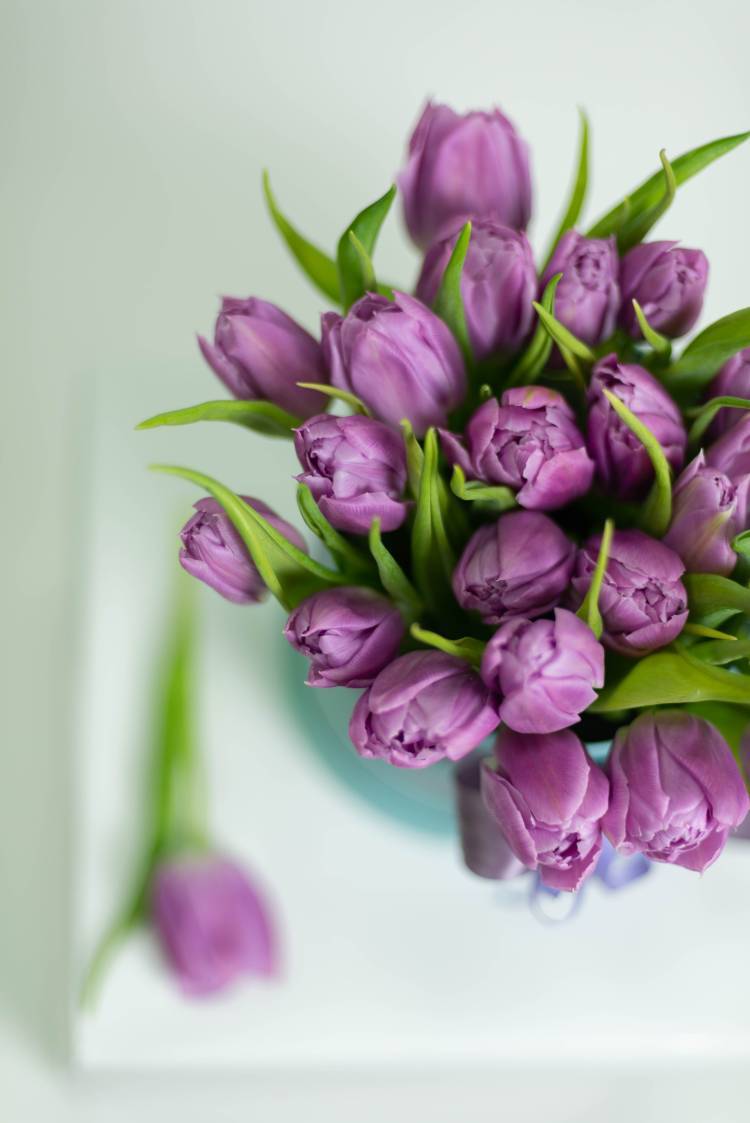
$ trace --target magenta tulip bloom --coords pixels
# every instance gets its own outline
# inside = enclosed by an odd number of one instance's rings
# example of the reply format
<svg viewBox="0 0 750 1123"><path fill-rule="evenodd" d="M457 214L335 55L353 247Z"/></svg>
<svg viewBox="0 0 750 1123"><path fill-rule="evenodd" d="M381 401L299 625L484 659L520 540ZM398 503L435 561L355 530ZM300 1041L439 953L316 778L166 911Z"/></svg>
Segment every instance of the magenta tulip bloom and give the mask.
<svg viewBox="0 0 750 1123"><path fill-rule="evenodd" d="M548 517L538 512L518 511L504 515L495 523L482 526L474 534L467 545L453 575L453 590L458 603L467 610L479 612L487 624L499 624L511 616L538 617L558 604L569 583L575 559L575 548L560 528Z"/></svg>
<svg viewBox="0 0 750 1123"><path fill-rule="evenodd" d="M567 610L556 608L553 620L543 619L531 621L522 617L511 618L501 625L487 645L482 659L481 672L484 683L501 697L500 718L508 727L520 733L552 733L575 724L584 710L596 700L596 689L604 685L604 650L587 624Z"/></svg>
<svg viewBox="0 0 750 1123"><path fill-rule="evenodd" d="M603 239L587 238L570 229L560 240L542 277L541 288L556 274L561 273L562 277L556 289L554 311L556 318L584 343L595 345L608 338L614 330L620 303L618 279L619 261L614 237Z"/></svg>
<svg viewBox="0 0 750 1123"><path fill-rule="evenodd" d="M452 434L442 431L441 436L446 458L462 467L467 477L495 484L507 485L517 491L516 501L526 509L552 510L563 506L588 492L595 469L570 407L559 392L540 386L529 386L505 390L500 399L490 398L479 407L467 424L464 443Z"/></svg>
<svg viewBox="0 0 750 1123"><path fill-rule="evenodd" d="M396 425L405 417L410 420L417 435L421 436L431 425L444 425L450 412L462 402L467 386L464 364L457 344L446 324L421 302L397 291L392 302L382 295L367 294L354 304L345 317L331 311L322 317L322 345L333 385L357 395L380 420Z"/></svg>
<svg viewBox="0 0 750 1123"><path fill-rule="evenodd" d="M212 498L204 498L193 504L196 512L181 531L182 548L179 557L180 564L189 573L215 590L226 599L237 604L256 603L264 598L267 589L243 541L219 503ZM261 500L243 496L243 500L300 550L307 550L304 540L294 527L277 515Z"/></svg>
<svg viewBox="0 0 750 1123"><path fill-rule="evenodd" d="M667 337L674 338L685 335L693 326L701 313L709 266L705 254L699 250L679 248L672 240L635 245L623 258L620 270L620 283L622 302L620 321L624 329L635 339L642 338L642 333L632 304L633 298L639 303L650 326Z"/></svg>
<svg viewBox="0 0 750 1123"><path fill-rule="evenodd" d="M469 217L491 218L514 229L525 229L531 213L531 189L528 149L508 119L498 109L489 112L475 111L460 116L448 107L428 102L410 138L407 163L397 180L403 198L405 219L412 238L422 249L449 233Z"/></svg>
<svg viewBox="0 0 750 1123"><path fill-rule="evenodd" d="M396 656L404 631L404 622L399 612L387 599L368 589L357 587L341 587L324 590L302 601L289 617L283 634L293 647L309 658L310 666L307 685L319 687L363 687L369 685L380 671Z"/></svg>
<svg viewBox="0 0 750 1123"><path fill-rule="evenodd" d="M511 354L519 350L529 334L534 318L532 302L536 297L537 281L532 251L526 235L487 219L472 222L471 237L461 276L461 291L470 341L474 356L479 359L496 354ZM458 236L458 231L447 238L435 243L426 255L416 290L417 297L431 307Z"/></svg>
<svg viewBox="0 0 750 1123"><path fill-rule="evenodd" d="M253 297L245 299L224 297L216 324L213 345L201 335L198 340L203 355L210 367L236 398L244 400L260 399L270 401L296 416L304 418L325 409L327 399L320 393L299 387L298 382L327 383L328 379L320 345L310 334L279 308L269 302Z"/></svg>
<svg viewBox="0 0 750 1123"><path fill-rule="evenodd" d="M403 524L409 505L401 499L406 483L406 461L404 445L400 434L379 421L359 415L340 417L323 414L311 419L295 431L295 448L303 472L295 478L309 487L321 511L333 526L348 533L367 534L374 518L380 518L382 531L391 531Z"/></svg>
<svg viewBox="0 0 750 1123"><path fill-rule="evenodd" d="M673 513L671 523L663 542L679 554L689 572L714 573L726 576L733 572L738 556L732 548L732 541L744 528L742 517L746 499L741 511L738 490L728 477L716 469L706 466L703 451L682 472L673 489Z"/></svg>
<svg viewBox="0 0 750 1123"><path fill-rule="evenodd" d="M750 346L731 357L723 366L710 385L707 399L730 396L750 400ZM711 432L716 436L720 436L746 416L746 411L737 408L723 407L717 414L712 424Z"/></svg>
<svg viewBox="0 0 750 1123"><path fill-rule="evenodd" d="M223 990L243 974L267 977L278 973L278 955L275 935L269 910L258 889L236 864L217 855L199 855L168 859L157 867L152 887L152 909L155 928L165 954L185 991L193 995L204 995Z"/></svg>
<svg viewBox="0 0 750 1123"><path fill-rule="evenodd" d="M671 863L700 872L712 864L723 850L729 830L741 824L750 807L744 781L729 747L711 723L678 709L661 709L640 715L630 726L618 729L610 762L611 802L602 827L612 843L622 854L643 853L652 860Z"/></svg>
<svg viewBox="0 0 750 1123"><path fill-rule="evenodd" d="M604 358L594 367L589 388L589 408L587 428L588 449L594 460L600 480L609 492L621 499L641 499L646 494L653 480L653 468L645 447L616 413L602 391L606 389L621 400L647 427L660 444L671 467L677 471L683 466L687 437L679 409L657 380L643 367L633 364L621 364L614 353Z"/></svg>
<svg viewBox="0 0 750 1123"><path fill-rule="evenodd" d="M594 870L602 847L601 820L608 808L609 784L602 770L589 759L579 739L569 730L539 736L517 733L503 726L497 737L495 766L485 763L482 779L482 789L486 804L498 823L515 855L528 869L539 870L541 882L551 888L574 892Z"/></svg>
<svg viewBox="0 0 750 1123"><path fill-rule="evenodd" d="M750 412L741 415L741 420L730 428L706 450L706 464L716 469L730 479L737 489L739 520L743 529L750 526Z"/></svg>
<svg viewBox="0 0 750 1123"><path fill-rule="evenodd" d="M464 660L434 650L420 651L401 656L380 673L370 688L362 694L354 709L349 728L350 737L358 753L363 757L381 759L402 768L423 768L447 757L455 761L466 755L497 727L499 720L496 703L479 676Z"/></svg>

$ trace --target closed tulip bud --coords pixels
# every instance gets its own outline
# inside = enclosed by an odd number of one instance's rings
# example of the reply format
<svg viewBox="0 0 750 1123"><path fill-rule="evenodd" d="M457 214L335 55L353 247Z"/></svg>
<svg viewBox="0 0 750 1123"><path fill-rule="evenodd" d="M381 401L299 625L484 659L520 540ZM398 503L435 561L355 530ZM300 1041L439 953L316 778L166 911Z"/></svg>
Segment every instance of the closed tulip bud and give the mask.
<svg viewBox="0 0 750 1123"><path fill-rule="evenodd" d="M383 759L400 768L423 768L445 758L455 761L466 755L497 727L499 720L495 702L479 676L464 660L432 650L411 652L398 658L381 672L367 691L363 693L355 706L349 728L350 737L358 753L365 758Z"/></svg>
<svg viewBox="0 0 750 1123"><path fill-rule="evenodd" d="M620 305L620 292L618 282L619 261L614 237L603 239L587 238L570 229L560 240L542 277L542 289L555 274L563 274L555 293L555 317L586 344L596 345L609 337L614 330Z"/></svg>
<svg viewBox="0 0 750 1123"><path fill-rule="evenodd" d="M622 302L620 321L624 329L636 340L642 336L632 301L636 300L641 307L650 326L667 337L674 338L684 335L692 328L701 312L709 267L705 254L699 250L679 248L672 240L635 245L623 258L620 270L620 283Z"/></svg>
<svg viewBox="0 0 750 1123"><path fill-rule="evenodd" d="M706 466L703 451L685 468L673 488L673 511L671 524L663 542L679 554L689 572L712 573L728 576L736 564L737 556L731 544L735 536L743 529L742 512L739 508L738 491L729 478L717 469Z"/></svg>
<svg viewBox="0 0 750 1123"><path fill-rule="evenodd" d="M410 138L407 163L397 180L403 198L405 219L412 239L423 248L453 230L461 221L474 216L488 217L515 229L525 229L531 213L531 189L528 149L509 120L498 109L488 112L474 111L461 116L448 107L428 102Z"/></svg>
<svg viewBox="0 0 750 1123"><path fill-rule="evenodd" d="M494 484L506 485L516 489L516 501L526 509L552 510L563 506L586 493L591 486L594 468L570 407L559 392L540 386L507 389L499 400L490 398L480 406L468 423L463 444L452 433L441 433L444 450L449 461L460 465L468 477Z"/></svg>
<svg viewBox="0 0 750 1123"><path fill-rule="evenodd" d="M421 437L429 426L445 424L449 413L463 401L467 386L464 364L455 339L445 323L421 302L398 291L393 302L378 294L367 294L354 304L345 317L333 312L324 314L322 321L322 344L333 385L357 395L380 420L396 425L405 417L410 420L416 434Z"/></svg>
<svg viewBox="0 0 750 1123"><path fill-rule="evenodd" d="M380 518L382 531L391 531L403 524L409 505L402 500L406 479L406 461L404 445L400 435L381 422L362 416L337 417L324 414L311 419L295 431L295 447L303 472L295 478L309 487L321 511L334 527L349 533L367 534L374 518Z"/></svg>
<svg viewBox="0 0 750 1123"><path fill-rule="evenodd" d="M738 515L741 529L749 528L750 524L750 413L744 412L740 421L729 429L706 450L706 464L724 474L737 487Z"/></svg>
<svg viewBox="0 0 750 1123"><path fill-rule="evenodd" d="M266 587L243 541L219 503L210 497L194 503L196 513L181 530L182 547L179 558L180 563L186 571L212 588L229 601L240 604L260 602L266 594ZM306 550L306 544L295 528L281 518L260 500L245 496L244 501L261 515L293 544L302 550Z"/></svg>
<svg viewBox="0 0 750 1123"><path fill-rule="evenodd" d="M293 647L309 658L310 666L307 684L318 687L361 687L369 685L378 673L396 656L404 631L404 623L400 614L390 601L368 589L357 587L342 587L321 591L302 601L289 617L284 634Z"/></svg>
<svg viewBox="0 0 750 1123"><path fill-rule="evenodd" d="M729 830L741 824L750 807L744 781L729 747L711 723L678 709L662 709L639 716L630 726L617 730L610 762L611 802L602 826L613 845L624 855L640 852L653 860L671 863L702 873L722 852Z"/></svg>
<svg viewBox="0 0 750 1123"><path fill-rule="evenodd" d="M687 436L678 407L656 379L640 365L619 363L616 354L610 354L594 366L588 394L589 406L587 426L588 449L594 460L600 480L609 492L621 499L639 499L644 497L653 481L653 468L645 447L615 411L603 393L605 389L621 400L651 432L661 446L669 463L674 470L679 470L683 465Z"/></svg>
<svg viewBox="0 0 750 1123"><path fill-rule="evenodd" d="M501 625L485 648L481 666L481 675L486 685L501 697L500 718L510 728L521 733L552 733L575 724L584 710L596 700L595 688L602 688L604 681L604 650L587 624L568 610L556 608L553 620L543 619L531 621L522 617L511 618Z"/></svg>
<svg viewBox="0 0 750 1123"><path fill-rule="evenodd" d="M575 891L594 870L602 847L601 820L608 808L609 784L602 770L589 759L580 741L572 731L566 730L541 736L517 733L503 726L497 736L495 765L485 763L482 778L482 788L485 801L518 859L529 869L538 870L543 884L552 889Z"/></svg>
<svg viewBox="0 0 750 1123"><path fill-rule="evenodd" d="M453 575L453 591L458 602L465 609L479 612L487 624L500 624L508 617L521 615L531 618L542 615L558 604L569 582L575 559L574 545L551 519L540 513L528 511L517 511L504 515L495 523L480 527L469 541Z"/></svg>
<svg viewBox="0 0 750 1123"><path fill-rule="evenodd" d="M532 302L536 298L537 280L532 251L526 235L488 219L473 221L470 242L462 270L460 286L469 336L474 355L478 360L494 354L508 354L517 351L528 336L534 317ZM426 255L416 291L418 298L428 305L432 306L458 236L458 232L434 244Z"/></svg>
<svg viewBox="0 0 750 1123"><path fill-rule="evenodd" d="M750 400L750 346L738 352L725 363L710 385L708 394L708 398L731 396ZM740 421L746 414L743 409L725 407L720 409L713 422L711 432L716 436L720 436Z"/></svg>
<svg viewBox="0 0 750 1123"><path fill-rule="evenodd" d="M671 642L680 634L688 618L687 593L681 579L686 567L675 551L663 543L637 530L615 531L610 548L608 561L598 602L603 622L602 642L607 647L626 655L644 655ZM590 587L601 543L601 536L595 535L579 550L571 583L574 591L574 604L581 604Z"/></svg>
<svg viewBox="0 0 750 1123"><path fill-rule="evenodd" d="M320 393L299 387L298 382L326 383L328 379L320 345L311 335L283 311L269 302L253 297L245 299L224 297L216 324L213 345L201 335L198 340L203 355L210 367L235 397L242 400L266 400L299 417L306 417L325 409L325 397Z"/></svg>
<svg viewBox="0 0 750 1123"><path fill-rule="evenodd" d="M269 911L259 891L238 866L225 858L210 854L172 858L157 867L152 886L152 913L156 931L168 961L186 992L197 996L221 991L243 974L267 977L278 973L278 956L275 936Z"/></svg>

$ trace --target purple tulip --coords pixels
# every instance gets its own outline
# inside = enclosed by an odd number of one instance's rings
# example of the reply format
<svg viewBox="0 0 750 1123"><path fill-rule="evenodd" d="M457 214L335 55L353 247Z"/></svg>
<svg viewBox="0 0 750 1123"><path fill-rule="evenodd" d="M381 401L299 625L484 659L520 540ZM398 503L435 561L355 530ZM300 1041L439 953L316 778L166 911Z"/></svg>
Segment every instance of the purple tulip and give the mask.
<svg viewBox="0 0 750 1123"><path fill-rule="evenodd" d="M332 311L322 316L322 345L333 385L358 396L377 417L396 426L405 417L410 420L417 435L421 436L431 425L444 425L450 412L462 402L467 386L464 364L457 344L446 324L421 302L397 291L392 302L382 295L367 294L354 304L345 318Z"/></svg>
<svg viewBox="0 0 750 1123"><path fill-rule="evenodd" d="M518 511L503 515L496 523L481 526L469 541L453 575L453 589L456 599L463 608L479 612L488 624L500 624L508 617L521 615L532 618L542 615L558 604L569 582L575 559L574 546L559 527L548 517L538 512Z"/></svg>
<svg viewBox="0 0 750 1123"><path fill-rule="evenodd" d="M222 990L243 974L268 977L278 974L278 952L271 917L262 896L243 871L231 861L213 854L168 859L157 868L152 887L152 911L156 930L166 956L185 991L194 995L204 995Z"/></svg>
<svg viewBox="0 0 750 1123"><path fill-rule="evenodd" d="M522 617L514 617L502 624L486 646L481 665L481 674L485 684L502 698L499 712L502 721L515 732L543 734L559 731L578 722L580 714L597 699L595 689L604 685L604 650L587 624L568 610L555 608L555 620L543 619L531 621Z"/></svg>
<svg viewBox="0 0 750 1123"><path fill-rule="evenodd" d="M687 436L678 407L656 379L643 367L633 364L620 364L615 354L610 354L597 363L593 370L588 394L589 406L587 429L587 443L602 483L609 492L621 499L639 499L644 497L653 480L653 468L645 447L616 413L603 393L604 388L621 400L646 426L660 444L671 467L677 472L683 465Z"/></svg>
<svg viewBox="0 0 750 1123"><path fill-rule="evenodd" d="M746 787L750 786L750 723L746 728L740 742L739 755L741 771ZM743 839L750 840L750 809L734 833L736 836Z"/></svg>
<svg viewBox="0 0 750 1123"><path fill-rule="evenodd" d="M594 465L589 456L571 408L559 392L540 386L529 386L505 390L500 399L490 398L479 407L466 426L465 446L452 434L442 431L441 437L447 458L462 467L467 477L509 486L517 490L516 501L527 509L553 510L588 492L594 473Z"/></svg>
<svg viewBox="0 0 750 1123"><path fill-rule="evenodd" d="M396 656L404 631L404 623L397 609L387 599L368 589L357 587L343 587L324 590L302 601L289 617L283 633L292 646L311 660L307 685L319 687L363 687L369 685L380 671Z"/></svg>
<svg viewBox="0 0 750 1123"><path fill-rule="evenodd" d="M708 398L732 396L750 400L750 346L737 353L725 363L710 385ZM742 419L747 414L742 409L723 407L717 414L712 424L711 432L719 437Z"/></svg>
<svg viewBox="0 0 750 1123"><path fill-rule="evenodd" d="M466 867L479 877L495 880L508 880L525 872L525 867L514 855L496 821L485 805L481 792L482 759L475 754L462 761L454 771L454 783L457 816L462 853Z"/></svg>
<svg viewBox="0 0 750 1123"><path fill-rule="evenodd" d="M213 345L202 336L198 337L200 349L210 367L236 398L243 400L266 400L299 417L307 417L325 408L326 400L322 394L297 386L298 382L327 383L328 379L320 345L310 334L278 307L257 297L244 299L224 297L216 324Z"/></svg>
<svg viewBox="0 0 750 1123"><path fill-rule="evenodd" d="M391 531L403 524L409 505L401 499L406 483L406 462L404 445L400 435L381 422L359 415L339 417L324 414L310 419L295 432L295 447L299 461L304 470L296 479L309 487L321 511L333 526L350 533L367 534L374 518L380 518L382 531Z"/></svg>
<svg viewBox="0 0 750 1123"><path fill-rule="evenodd" d="M681 473L673 489L673 511L671 524L663 542L679 554L689 572L712 573L728 576L735 567L737 556L731 545L734 537L744 529L737 488L726 475L714 468L705 466L705 453L701 452Z"/></svg>
<svg viewBox="0 0 750 1123"><path fill-rule="evenodd" d="M462 220L475 217L491 218L514 229L525 229L531 213L531 188L528 149L509 120L497 109L488 112L474 111L461 116L448 107L428 102L410 138L407 163L397 180L403 197L406 224L415 243L424 248L456 228Z"/></svg>
<svg viewBox="0 0 750 1123"><path fill-rule="evenodd" d="M181 530L182 547L179 558L180 563L186 571L215 590L226 599L236 604L257 603L265 597L266 587L243 541L219 503L210 497L194 503L196 513ZM243 500L298 548L306 552L306 544L296 529L279 516L260 500L244 496Z"/></svg>
<svg viewBox="0 0 750 1123"><path fill-rule="evenodd" d="M472 222L471 238L461 276L461 291L469 336L474 356L479 359L495 354L508 354L518 351L529 334L534 318L532 303L536 296L537 280L532 251L526 235L486 218ZM432 306L459 233L455 231L451 236L434 244L427 253L416 289L417 297L427 305Z"/></svg>
<svg viewBox="0 0 750 1123"><path fill-rule="evenodd" d="M482 779L482 789L486 804L495 817L515 855L528 869L539 870L542 883L550 888L574 892L594 870L602 847L601 820L608 807L609 784L602 770L589 759L579 739L569 730L538 736L517 733L503 726L497 737L495 766L485 764Z"/></svg>
<svg viewBox="0 0 750 1123"><path fill-rule="evenodd" d="M542 290L553 276L561 272L562 277L556 290L554 311L555 317L583 342L595 345L608 338L614 330L620 303L618 276L619 266L615 238L597 239L587 238L571 229L561 238L541 279Z"/></svg>
<svg viewBox="0 0 750 1123"><path fill-rule="evenodd" d="M654 861L668 862L702 873L722 852L729 830L741 824L750 807L744 781L728 745L718 731L707 721L678 709L662 709L640 715L630 726L618 729L610 761L611 802L602 827L614 846L624 855L641 852Z"/></svg>
<svg viewBox="0 0 750 1123"><path fill-rule="evenodd" d="M750 413L742 413L740 421L729 429L706 450L706 464L724 474L736 486L737 494L740 529L750 527Z"/></svg>
<svg viewBox="0 0 750 1123"><path fill-rule="evenodd" d="M620 269L620 284L622 300L620 323L633 339L638 339L643 336L632 304L633 298L639 303L651 327L668 337L675 338L686 334L693 326L701 313L709 266L705 254L699 250L679 248L674 240L637 244L623 258Z"/></svg>
<svg viewBox="0 0 750 1123"><path fill-rule="evenodd" d="M420 650L401 656L380 673L368 690L362 694L354 709L349 728L350 737L358 753L365 758L383 759L398 767L423 768L447 757L454 761L466 755L497 727L499 720L496 703L480 678L464 660L433 650Z"/></svg>
<svg viewBox="0 0 750 1123"><path fill-rule="evenodd" d="M642 655L670 643L682 630L688 618L687 593L681 579L685 567L679 555L663 543L637 530L615 531L610 549L608 562L599 598L599 606L604 626L602 641L605 646L626 655ZM581 604L590 587L601 543L601 535L595 535L579 550L571 583L574 591L574 603Z"/></svg>

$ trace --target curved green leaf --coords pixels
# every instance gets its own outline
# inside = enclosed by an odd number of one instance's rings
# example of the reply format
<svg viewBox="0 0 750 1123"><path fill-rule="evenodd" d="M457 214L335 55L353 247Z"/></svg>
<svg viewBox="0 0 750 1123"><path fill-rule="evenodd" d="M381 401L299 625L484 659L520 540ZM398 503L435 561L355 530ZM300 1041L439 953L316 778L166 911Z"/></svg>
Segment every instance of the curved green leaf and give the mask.
<svg viewBox="0 0 750 1123"><path fill-rule="evenodd" d="M564 234L575 226L582 210L586 195L588 182L589 144L589 123L587 115L583 109L579 107L580 125L579 147L576 171L567 207L550 244L550 247L539 273L543 273L552 257L558 243Z"/></svg>
<svg viewBox="0 0 750 1123"><path fill-rule="evenodd" d="M436 611L446 604L452 604L451 580L456 559L449 541L444 521L439 488L437 435L432 427L424 437L424 460L412 531L412 564L417 587L427 603Z"/></svg>
<svg viewBox="0 0 750 1123"><path fill-rule="evenodd" d="M537 312L540 320L550 336L559 347L590 364L595 361L595 354L584 342L580 340L560 322L541 304L533 301L533 306Z"/></svg>
<svg viewBox="0 0 750 1123"><path fill-rule="evenodd" d="M587 623L598 640L602 636L603 622L598 605L601 589L606 571L614 530L614 521L608 518L604 525L601 542L595 567L589 588L583 601L577 612L578 616Z"/></svg>
<svg viewBox="0 0 750 1123"><path fill-rule="evenodd" d="M742 558L750 560L750 530L746 530L737 535L732 542L732 549Z"/></svg>
<svg viewBox="0 0 750 1123"><path fill-rule="evenodd" d="M307 484L299 483L297 490L297 501L300 512L307 526L324 544L344 574L354 583L374 576L371 559L362 554L360 550L333 527L322 513Z"/></svg>
<svg viewBox="0 0 750 1123"><path fill-rule="evenodd" d="M271 189L269 174L264 169L263 176L263 189L266 202L273 221L296 261L313 284L327 297L337 303L341 302L337 265L330 257L305 238L296 230L279 209Z"/></svg>
<svg viewBox="0 0 750 1123"><path fill-rule="evenodd" d="M663 174L662 191L659 198L653 205L635 213L632 208L632 198L630 213L624 225L617 233L618 250L622 254L643 240L643 239L671 205L676 193L677 183L672 165L667 158L665 151L661 150L659 154Z"/></svg>
<svg viewBox="0 0 750 1123"><path fill-rule="evenodd" d="M366 292L375 290L375 274L371 259L381 227L389 211L396 193L395 184L385 194L362 210L349 225L340 238L337 251L337 265L341 300L346 310Z"/></svg>
<svg viewBox="0 0 750 1123"><path fill-rule="evenodd" d="M380 519L376 518L371 525L369 535L369 547L377 567L381 585L397 606L406 620L411 621L419 617L422 611L422 600L401 567L382 542Z"/></svg>
<svg viewBox="0 0 750 1123"><path fill-rule="evenodd" d="M750 399L733 396L718 396L708 401L698 410L689 432L689 442L691 446L697 446L721 408L750 409Z"/></svg>
<svg viewBox="0 0 750 1123"><path fill-rule="evenodd" d="M424 459L424 455L418 440L415 436L412 423L404 417L399 424L403 435L406 452L407 473L410 493L415 500L418 496Z"/></svg>
<svg viewBox="0 0 750 1123"><path fill-rule="evenodd" d="M549 359L553 341L551 335L539 317L532 339L511 371L506 382L507 387L532 384L543 371ZM552 277L545 287L541 302L542 307L551 314L554 312L555 291L562 277L562 272Z"/></svg>
<svg viewBox="0 0 750 1123"><path fill-rule="evenodd" d="M457 463L453 468L450 484L451 490L459 499L469 502L479 501L492 503L497 511L504 511L516 506L516 496L512 489L506 486L485 484L481 481L467 481L463 470Z"/></svg>
<svg viewBox="0 0 750 1123"><path fill-rule="evenodd" d="M734 639L714 640L693 645L689 650L692 656L712 665L723 665L732 663L742 659L750 658L750 640Z"/></svg>
<svg viewBox="0 0 750 1123"><path fill-rule="evenodd" d="M671 469L661 446L648 428L615 394L605 388L603 392L612 407L621 419L643 444L649 456L654 470L655 480L643 509L641 522L645 530L656 537L662 537L668 529L672 514L672 486Z"/></svg>
<svg viewBox="0 0 750 1123"><path fill-rule="evenodd" d="M324 384L308 382L298 382L297 385L302 388L315 390L333 399L342 401L351 406L354 411L365 416L371 416L370 410L360 398L351 392L328 384Z"/></svg>
<svg viewBox="0 0 750 1123"><path fill-rule="evenodd" d="M750 308L744 308L722 318L706 328L695 337L665 374L664 380L670 392L679 397L681 391L697 391L707 384L726 361L739 351L750 345Z"/></svg>
<svg viewBox="0 0 750 1123"><path fill-rule="evenodd" d="M433 306L434 311L449 327L457 341L467 363L471 365L473 358L461 292L461 276L471 237L472 223L467 221L458 237L442 277Z"/></svg>
<svg viewBox="0 0 750 1123"><path fill-rule="evenodd" d="M689 606L691 616L704 617L718 611L727 610L732 614L739 612L750 614L750 589L729 578L713 574L687 573L682 579L687 589Z"/></svg>
<svg viewBox="0 0 750 1123"><path fill-rule="evenodd" d="M187 425L203 421L226 421L268 436L292 438L294 429L303 423L302 419L284 410L269 401L217 400L158 414L138 424L136 430L146 430L158 427Z"/></svg>
<svg viewBox="0 0 750 1123"><path fill-rule="evenodd" d="M750 706L750 677L714 667L687 655L685 651L660 651L647 656L634 663L618 682L606 685L596 701L590 708L590 712L611 712L658 705L670 705L708 701L721 701L737 703Z"/></svg>
<svg viewBox="0 0 750 1123"><path fill-rule="evenodd" d="M637 300L633 299L632 304L644 339L652 348L661 361L668 362L671 356L671 343L669 339L651 327L643 310Z"/></svg>
<svg viewBox="0 0 750 1123"><path fill-rule="evenodd" d="M479 667L481 663L484 650L486 645L480 641L470 637L465 637L455 640L451 640L437 633L422 628L414 622L410 629L410 633L417 641L469 662L474 666Z"/></svg>

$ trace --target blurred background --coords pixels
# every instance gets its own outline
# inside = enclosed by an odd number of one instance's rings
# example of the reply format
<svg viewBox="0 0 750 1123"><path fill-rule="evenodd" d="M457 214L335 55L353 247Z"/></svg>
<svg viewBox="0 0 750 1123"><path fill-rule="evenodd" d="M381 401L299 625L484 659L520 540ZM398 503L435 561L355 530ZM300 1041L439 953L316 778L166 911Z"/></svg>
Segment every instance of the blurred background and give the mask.
<svg viewBox="0 0 750 1123"><path fill-rule="evenodd" d="M210 332L221 294L259 294L282 305L314 331L323 306L293 265L267 218L260 194L261 168L268 167L281 206L312 239L329 249L355 211L384 191L401 162L405 140L427 94L464 109L499 103L532 145L535 188L534 246L541 249L555 224L573 169L579 103L591 116L593 177L588 214L593 217L654 169L662 145L672 156L701 142L750 127L750 80L745 59L750 16L745 2L508 3L496 0L302 3L209 0L0 0L4 388L3 773L0 788L0 1075L3 1121L130 1118L235 1119L255 1108L267 1119L404 1117L437 1120L498 1108L519 1120L564 1119L741 1119L750 1036L746 960L738 962L739 926L748 924L748 867L729 855L725 881L658 882L637 905L599 903L564 933L539 928L462 875L449 833L406 825L401 792L370 796L329 766L341 715L296 713L285 684L292 679L277 609L233 610L208 593L201 598L205 695L202 714L215 823L222 841L272 882L289 946L285 999L249 991L215 1010L187 1008L160 975L153 950L136 940L115 967L96 1017L81 1019L72 998L85 956L113 907L136 846L137 795L149 685L176 556L176 531L197 496L185 485L146 474L152 459L188 464L267 499L281 514L295 519L289 447L220 426L135 434L134 424L160 410L223 396L195 346L194 332ZM704 249L713 266L703 322L750 303L747 224L750 148L742 148L684 187L658 233ZM377 247L384 274L411 284L417 265L394 211ZM489 965L491 1002L475 969L465 987L446 907L482 928L470 953ZM430 947L415 973L376 960L369 939L398 961L401 917L404 943ZM548 966L548 989L531 982L535 955ZM309 857L300 871L299 820L305 816ZM305 731L315 727L320 752L304 749ZM428 817L439 818L440 794L427 796Z"/></svg>

